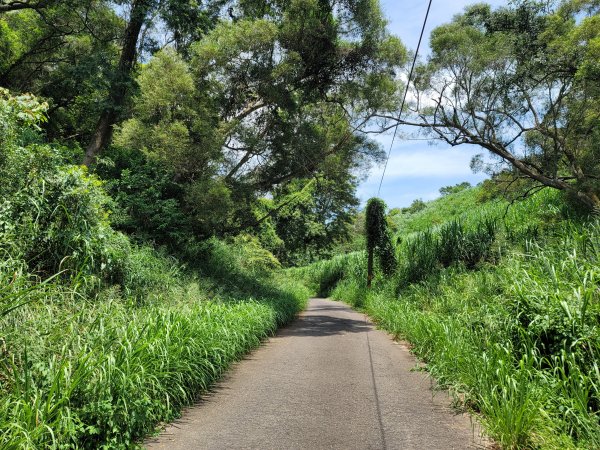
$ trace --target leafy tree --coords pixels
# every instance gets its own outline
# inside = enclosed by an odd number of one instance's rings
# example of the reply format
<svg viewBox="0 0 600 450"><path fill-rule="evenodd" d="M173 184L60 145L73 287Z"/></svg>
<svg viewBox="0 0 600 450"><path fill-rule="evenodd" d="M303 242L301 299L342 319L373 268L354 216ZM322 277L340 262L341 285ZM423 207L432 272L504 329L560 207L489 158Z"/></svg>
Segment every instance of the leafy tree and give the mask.
<svg viewBox="0 0 600 450"><path fill-rule="evenodd" d="M132 74L136 61L138 41L142 27L154 6L152 0L131 0L129 16L122 38L122 44L118 63L112 75L108 89L106 102L102 110L93 135L87 147L82 163L87 166L94 162L98 154L109 142L112 137L113 126L119 118L120 113L128 97L131 93L131 86L133 79Z"/></svg>
<svg viewBox="0 0 600 450"><path fill-rule="evenodd" d="M120 33L122 22L106 2L94 0L68 0L60 2L43 2L44 8L32 8L0 14L0 84L16 92L31 92L46 98L49 104L47 131L50 139L70 137L83 143L90 134L100 110L98 106L110 74L107 68L111 67L116 56L116 42Z"/></svg>
<svg viewBox="0 0 600 450"><path fill-rule="evenodd" d="M402 214L403 213L413 214L422 210L426 208L426 203L421 199L415 199L411 204L409 207L403 208L401 210Z"/></svg>
<svg viewBox="0 0 600 450"><path fill-rule="evenodd" d="M344 183L320 177L311 181L298 180L278 190L274 199L275 205L290 202L274 216L273 221L277 234L284 243L275 254L284 263L290 265L298 265L330 256L337 244L349 238L350 228L358 203L353 194L355 187L355 179L346 179Z"/></svg>
<svg viewBox="0 0 600 450"><path fill-rule="evenodd" d="M403 62L404 48L387 35L372 6L363 5L354 12L347 6L342 16L347 23L360 21L368 32L356 34L357 40L345 43L334 12L323 2L288 1L263 13L249 3L238 3L232 11L232 21L224 20L204 37L190 47L190 61L172 49L161 50L143 67L137 80L140 90L132 109L133 116L120 127L115 140L118 146L140 150L161 165L186 192L178 201L189 215L207 224L195 230L198 235L235 233L248 228L261 229L264 222L255 210L264 195L273 196L273 204L265 212L274 224L278 214L284 215L280 222L293 218L286 198L301 189L302 180L318 179L319 188L337 192L328 203L322 193L304 206L317 214L313 219L306 209L307 222L327 223L321 248L324 252L345 234L342 217L357 204L354 193L359 173L364 173L371 163L382 158L381 149L365 135L357 133L353 118L346 112L346 105L356 104L357 111L375 85L374 76L382 81L394 79L389 69ZM294 234L282 225L273 225L280 233L297 240L296 244L290 243L277 255L287 263L319 247L306 226L299 226ZM314 45L298 48L303 36L302 26L318 35L322 25L326 30L322 44L331 46L334 65L313 59L322 56ZM347 58L349 51L362 55L351 64ZM207 202L206 198L212 191L221 201ZM209 208L209 203L220 206L219 211ZM295 208L303 208L301 202L292 202ZM397 89L393 83L388 83L386 89ZM360 16L359 11L368 12L366 17Z"/></svg>
<svg viewBox="0 0 600 450"><path fill-rule="evenodd" d="M453 186L447 186L440 188L439 192L443 196L444 196L457 193L462 191L471 187L471 184L468 182L463 182L457 184Z"/></svg>
<svg viewBox="0 0 600 450"><path fill-rule="evenodd" d="M230 162L226 177L231 180L253 181L256 187L267 190L272 186L294 178L308 176L322 157L325 143L333 153L348 140L354 140L352 119L345 109L351 105L357 112L363 103L379 104L376 96L368 95L375 83L383 90L396 90L390 71L404 61L404 50L397 40L387 35L376 2L349 2L336 9L327 1L290 0L278 2L240 2L236 9L240 14L234 21L222 23L194 47L193 69L201 81L202 91L211 94L219 106L224 125L226 156ZM329 126L340 121L350 124L343 133L338 133L338 142L322 143L323 134L313 124L321 122ZM355 31L350 33L351 25Z"/></svg>
<svg viewBox="0 0 600 450"><path fill-rule="evenodd" d="M186 179L191 180L214 173L215 169L211 164L220 156L220 140L218 120L210 110L210 105L197 91L194 80L187 64L174 49L166 49L157 53L148 64L143 67L137 81L141 90L133 106L133 117L123 123L116 136L115 143L119 146L143 151L175 175L178 180Z"/></svg>
<svg viewBox="0 0 600 450"><path fill-rule="evenodd" d="M519 174L532 180L533 188L550 187L564 191L591 208L600 208L600 159L598 133L600 121L597 51L600 34L598 3L594 1L536 2L523 0L493 11L489 6L481 4L470 7L451 22L434 30L431 37L432 54L427 63L418 69L413 92L415 100L404 123L424 129L432 138L443 140L453 146L467 144L481 146L505 164L499 167L513 166ZM485 166L483 159L474 161L475 166Z"/></svg>
<svg viewBox="0 0 600 450"><path fill-rule="evenodd" d="M366 221L365 226L368 261L367 276L367 287L371 287L372 280L374 276L374 257L377 256L382 270L385 275L390 275L396 270L397 264L396 256L394 247L392 243L390 234L388 230L385 212L386 206L382 200L377 198L372 198L367 202L366 213Z"/></svg>
<svg viewBox="0 0 600 450"><path fill-rule="evenodd" d="M0 37L0 51L5 57L0 66L0 84L21 91L26 90L51 98L50 116L57 114L62 121L51 118L50 122L58 127L55 137L74 136L80 144L88 144L83 162L87 165L93 162L112 137L113 126L127 116L130 96L135 92L135 73L139 51L152 54L165 44L172 44L185 53L192 41L197 39L211 27L224 1L192 2L184 0L121 0L114 2L106 0L62 1L45 0L17 2L8 0L0 5ZM167 43L159 43L154 31L159 28L168 32Z"/></svg>

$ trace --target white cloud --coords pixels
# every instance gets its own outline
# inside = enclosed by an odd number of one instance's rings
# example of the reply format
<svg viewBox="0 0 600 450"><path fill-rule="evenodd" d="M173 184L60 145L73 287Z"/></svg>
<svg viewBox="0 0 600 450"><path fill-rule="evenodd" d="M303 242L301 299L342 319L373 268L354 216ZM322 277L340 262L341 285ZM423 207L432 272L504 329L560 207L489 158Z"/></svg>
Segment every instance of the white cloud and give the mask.
<svg viewBox="0 0 600 450"><path fill-rule="evenodd" d="M385 178L393 178L400 177L413 178L444 177L453 177L468 176L472 174L470 167L470 162L473 156L479 152L466 148L447 149L424 146L419 149L397 149L393 151L389 161L385 175ZM368 181L380 179L383 172L383 166L372 170Z"/></svg>

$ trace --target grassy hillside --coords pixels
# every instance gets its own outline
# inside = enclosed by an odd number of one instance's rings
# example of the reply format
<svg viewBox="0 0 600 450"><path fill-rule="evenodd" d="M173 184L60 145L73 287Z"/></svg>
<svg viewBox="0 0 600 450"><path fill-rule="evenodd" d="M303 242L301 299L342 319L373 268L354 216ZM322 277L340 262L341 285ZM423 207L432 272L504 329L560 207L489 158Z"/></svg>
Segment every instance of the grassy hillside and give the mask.
<svg viewBox="0 0 600 450"><path fill-rule="evenodd" d="M479 203L481 188L474 188L429 202L425 209L398 219L397 250L399 264L395 276L387 277L378 274L370 291L366 289L366 255L362 252L343 255L299 270L313 290L362 308L383 328L400 338L408 340L431 374L455 393L457 402L482 415L486 431L504 448L598 448L600 444L600 329L600 225L592 218L578 218L555 192L546 191L510 207L503 201Z"/></svg>
<svg viewBox="0 0 600 450"><path fill-rule="evenodd" d="M401 234L408 234L412 232L425 230L429 227L441 224L451 219L462 215L467 211L477 208L478 209L482 207L484 203L482 193L480 188L473 188L469 189L465 189L455 193L441 197L433 201L427 202L416 208L412 207L404 208L397 214L392 214L390 218ZM496 203L499 207L499 199L486 205L493 208ZM417 210L412 212L413 208Z"/></svg>

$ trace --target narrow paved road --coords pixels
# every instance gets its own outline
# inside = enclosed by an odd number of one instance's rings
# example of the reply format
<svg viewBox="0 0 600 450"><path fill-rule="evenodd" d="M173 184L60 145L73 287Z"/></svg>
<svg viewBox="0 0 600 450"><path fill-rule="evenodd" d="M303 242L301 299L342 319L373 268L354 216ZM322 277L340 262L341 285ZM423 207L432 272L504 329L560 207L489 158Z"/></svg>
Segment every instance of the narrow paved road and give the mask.
<svg viewBox="0 0 600 450"><path fill-rule="evenodd" d="M468 416L457 414L448 407L450 400L444 392L431 392L430 382L424 373L412 371L416 363L404 346L393 342L387 334L377 330L360 314L341 303L320 299L312 299L307 311L296 321L245 360L238 364L210 395L184 413L182 419L168 427L160 436L145 443L149 449L451 449L480 448L483 444Z"/></svg>

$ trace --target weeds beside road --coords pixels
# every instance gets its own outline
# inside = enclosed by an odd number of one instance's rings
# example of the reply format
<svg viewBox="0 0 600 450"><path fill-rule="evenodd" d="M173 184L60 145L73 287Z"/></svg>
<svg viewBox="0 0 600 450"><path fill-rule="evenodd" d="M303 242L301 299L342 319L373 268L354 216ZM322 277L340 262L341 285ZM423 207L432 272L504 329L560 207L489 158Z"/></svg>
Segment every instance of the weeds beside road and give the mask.
<svg viewBox="0 0 600 450"><path fill-rule="evenodd" d="M508 215L497 214L505 208L474 204L469 211L435 227L418 229L413 234L399 235L398 257L400 264L394 277L377 276L371 291L366 289L366 256L361 252L344 255L297 270L297 276L304 276L313 290L363 309L382 327L397 337L409 341L413 350L427 365L427 369L440 383L456 392L465 406L482 414L486 431L504 448L599 448L600 439L600 226L597 222L566 218L560 209L561 199L553 193L545 192L510 209ZM492 234L490 222L498 224ZM415 217L416 222L424 223L423 217Z"/></svg>

